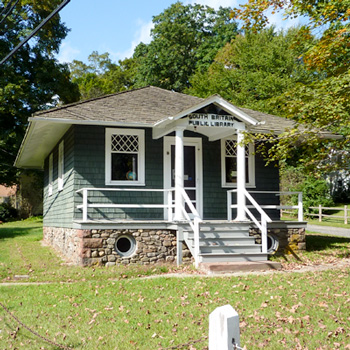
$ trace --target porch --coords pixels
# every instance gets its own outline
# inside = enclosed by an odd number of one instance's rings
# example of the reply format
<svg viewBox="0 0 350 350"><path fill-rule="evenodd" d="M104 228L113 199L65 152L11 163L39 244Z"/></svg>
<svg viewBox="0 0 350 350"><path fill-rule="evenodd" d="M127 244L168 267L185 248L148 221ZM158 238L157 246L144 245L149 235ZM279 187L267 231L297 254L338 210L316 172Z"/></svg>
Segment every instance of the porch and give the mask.
<svg viewBox="0 0 350 350"><path fill-rule="evenodd" d="M111 237L105 233L105 241L110 240L109 250L115 248L120 256L129 257L137 252L139 239L132 236L142 235L159 238L157 232L162 232L167 245L176 249L176 258L177 264L181 264L183 260L183 242L193 257L195 267L207 263L248 262L267 261L268 255L278 250L289 249L291 244L296 249L302 249L303 240L295 241L295 236L301 236L305 229L302 213L302 193L294 192L260 191L244 191L244 212L248 218L244 220L233 220L238 208L237 199L237 190L227 190L227 211L221 220L212 220L201 217L196 208L196 200L191 200L184 189L180 189L181 199L181 220L176 219L175 188L162 189L126 188L83 188L77 191L77 210L74 222L73 228L84 231L93 230L100 232L110 232L118 230L118 234ZM286 195L298 197L298 204L289 206L278 204L269 204L259 205L256 198L263 196L270 198L279 198ZM298 221L271 220L272 213L282 209L292 209L298 211ZM100 214L109 211L105 216L98 219L92 214L96 211ZM125 201L125 194L133 194L135 202L130 201L130 195ZM164 231L174 232L173 238L168 238ZM149 254L154 257L155 252L151 250ZM146 213L146 217L142 218L140 213ZM143 241L140 245L148 244ZM125 215L123 219L121 213Z"/></svg>

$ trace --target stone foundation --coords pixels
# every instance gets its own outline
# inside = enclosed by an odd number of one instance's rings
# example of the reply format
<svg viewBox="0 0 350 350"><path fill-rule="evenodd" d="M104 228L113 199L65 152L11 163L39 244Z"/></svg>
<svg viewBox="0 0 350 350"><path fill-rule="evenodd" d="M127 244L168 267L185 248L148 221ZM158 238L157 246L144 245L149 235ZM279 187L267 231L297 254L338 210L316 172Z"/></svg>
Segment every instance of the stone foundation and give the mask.
<svg viewBox="0 0 350 350"><path fill-rule="evenodd" d="M273 227L268 229L268 234L277 239L279 243L279 247L275 254L279 255L292 254L297 253L300 251L306 251L305 225L302 227L296 227L285 225L279 225L275 225L278 227ZM261 243L261 233L258 228L254 228L250 230L250 235L255 236L257 243Z"/></svg>
<svg viewBox="0 0 350 350"><path fill-rule="evenodd" d="M147 265L168 262L175 262L177 253L176 244L176 231L170 230L158 230L126 229L122 230L110 229L94 229L88 230L70 229L50 227L44 227L44 242L51 246L68 262L78 265L87 266L96 264L110 266L118 264L138 264ZM119 255L114 246L118 237L125 235L131 236L135 239L136 245L135 250L133 254L127 257ZM191 262L191 254L186 245L184 243L182 247L183 253L183 263Z"/></svg>
<svg viewBox="0 0 350 350"><path fill-rule="evenodd" d="M130 229L92 229L86 230L49 227L44 227L44 242L53 247L62 257L66 261L76 265L87 266L96 264L109 266L116 265L137 264L148 265L167 262L175 263L177 254L176 241L176 231L172 230ZM267 233L279 240L279 247L276 254L294 254L300 251L306 250L305 231L305 225L288 224L273 222ZM135 243L135 251L129 256L123 256L117 252L115 245L119 237L125 235L134 239ZM183 263L188 263L193 261L192 255L185 244L182 245L183 259ZM252 228L249 234L256 237L256 243L261 243L261 235L258 229Z"/></svg>

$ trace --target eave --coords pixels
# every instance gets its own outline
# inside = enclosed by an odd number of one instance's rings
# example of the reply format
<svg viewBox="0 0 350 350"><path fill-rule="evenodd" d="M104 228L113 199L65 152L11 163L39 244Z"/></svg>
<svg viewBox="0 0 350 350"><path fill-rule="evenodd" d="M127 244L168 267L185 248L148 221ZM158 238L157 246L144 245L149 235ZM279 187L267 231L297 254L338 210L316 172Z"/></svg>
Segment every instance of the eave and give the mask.
<svg viewBox="0 0 350 350"><path fill-rule="evenodd" d="M19 168L32 169L42 169L44 166L44 161L59 141L69 129L73 125L86 125L105 126L116 127L120 126L127 127L152 127L148 124L116 122L104 121L80 120L63 119L39 117L32 117L28 119L29 123L27 130L16 159L14 165Z"/></svg>

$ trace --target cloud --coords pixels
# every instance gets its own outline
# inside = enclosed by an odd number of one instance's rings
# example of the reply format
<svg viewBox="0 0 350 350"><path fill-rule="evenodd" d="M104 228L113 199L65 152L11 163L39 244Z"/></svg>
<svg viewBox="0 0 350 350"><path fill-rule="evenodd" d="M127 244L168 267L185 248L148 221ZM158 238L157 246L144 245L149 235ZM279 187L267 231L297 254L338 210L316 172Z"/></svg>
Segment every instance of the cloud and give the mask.
<svg viewBox="0 0 350 350"><path fill-rule="evenodd" d="M147 22L141 21L143 20L138 20L136 25L137 29L134 34L134 39L133 39L129 48L123 52L110 52L110 55L112 59L117 61L117 60L131 57L132 56L137 45L141 43L142 42L146 44L148 44L151 40L151 30L153 29L154 25L152 21Z"/></svg>
<svg viewBox="0 0 350 350"><path fill-rule="evenodd" d="M80 54L80 50L72 47L70 44L70 42L63 42L60 48L59 54L57 56L58 61L61 63L66 63L70 62L74 59Z"/></svg>

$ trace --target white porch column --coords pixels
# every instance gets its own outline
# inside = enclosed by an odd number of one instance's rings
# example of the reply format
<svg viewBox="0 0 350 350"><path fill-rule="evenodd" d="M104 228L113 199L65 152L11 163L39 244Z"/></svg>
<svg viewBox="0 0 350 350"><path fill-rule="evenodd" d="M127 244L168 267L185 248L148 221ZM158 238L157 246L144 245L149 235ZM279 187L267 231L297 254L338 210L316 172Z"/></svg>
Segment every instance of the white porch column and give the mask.
<svg viewBox="0 0 350 350"><path fill-rule="evenodd" d="M246 163L245 156L245 145L243 144L245 127L245 123L237 123L237 216L235 221L246 221L247 219L245 210L246 202L245 194L244 193L246 185L246 168L245 161Z"/></svg>
<svg viewBox="0 0 350 350"><path fill-rule="evenodd" d="M176 129L175 133L175 210L174 221L180 221L184 219L184 217L181 209L184 205L183 198L180 191L184 188L184 141L183 143L184 128L180 127Z"/></svg>

